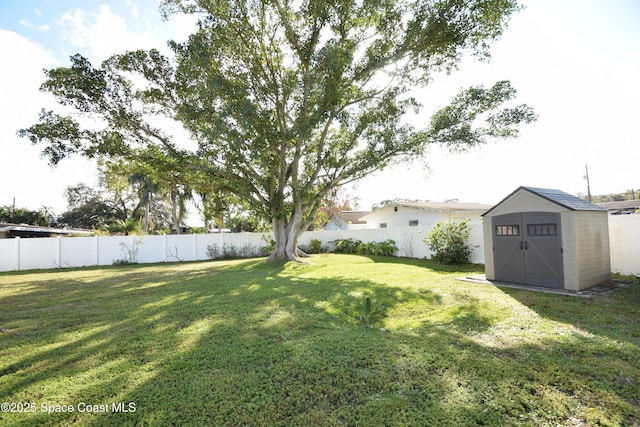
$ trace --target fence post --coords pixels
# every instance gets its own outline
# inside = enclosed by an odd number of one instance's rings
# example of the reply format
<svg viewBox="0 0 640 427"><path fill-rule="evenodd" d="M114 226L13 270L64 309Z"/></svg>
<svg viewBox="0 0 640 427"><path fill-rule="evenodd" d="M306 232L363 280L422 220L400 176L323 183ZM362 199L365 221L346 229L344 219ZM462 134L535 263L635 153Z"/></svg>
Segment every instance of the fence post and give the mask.
<svg viewBox="0 0 640 427"><path fill-rule="evenodd" d="M57 253L57 264L58 268L62 268L62 242L62 238L61 236L57 236L57 243L56 247Z"/></svg>
<svg viewBox="0 0 640 427"><path fill-rule="evenodd" d="M198 236L194 233L191 234L192 238L192 242L193 258L194 261L198 260L197 253L197 241L196 236Z"/></svg>
<svg viewBox="0 0 640 427"><path fill-rule="evenodd" d="M166 263L168 259L167 256L167 234L163 234L162 242L163 258L163 262Z"/></svg>
<svg viewBox="0 0 640 427"><path fill-rule="evenodd" d="M94 244L93 247L94 265L97 266L99 265L99 239L100 237L96 235L93 240Z"/></svg>
<svg viewBox="0 0 640 427"><path fill-rule="evenodd" d="M16 248L16 268L19 272L21 269L20 248L20 238L18 235L16 238L15 236Z"/></svg>

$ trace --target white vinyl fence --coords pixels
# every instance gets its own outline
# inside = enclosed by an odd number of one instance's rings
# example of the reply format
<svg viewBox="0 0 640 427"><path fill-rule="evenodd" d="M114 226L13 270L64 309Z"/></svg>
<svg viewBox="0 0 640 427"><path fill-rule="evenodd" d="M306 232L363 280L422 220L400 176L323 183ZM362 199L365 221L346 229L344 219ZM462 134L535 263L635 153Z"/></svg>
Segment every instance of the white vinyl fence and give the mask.
<svg viewBox="0 0 640 427"><path fill-rule="evenodd" d="M268 244L270 233L223 233L218 234L161 235L157 236L127 236L9 239L0 239L0 271L8 271L110 265L120 262L150 263L205 260L214 258L224 253L239 256L259 256L261 248ZM388 239L394 240L398 249L398 256L414 258L432 257L424 240L432 226L305 232L298 243L308 247L313 239L319 239L324 247L333 248L333 241L350 238L366 242L381 242ZM640 274L640 215L609 216L609 227L612 271L624 274ZM474 247L471 258L471 262L483 264L484 258L482 224L470 223L470 244Z"/></svg>
<svg viewBox="0 0 640 427"><path fill-rule="evenodd" d="M240 257L257 256L261 254L260 249L267 244L268 233L223 233L215 234L163 235L153 236L119 236L28 238L0 239L0 271L60 268L109 265L126 262L137 263L149 263L206 260L226 252Z"/></svg>
<svg viewBox="0 0 640 427"><path fill-rule="evenodd" d="M386 228L325 231L304 232L298 244L308 247L313 239L318 239L331 250L334 248L333 241L350 238L366 242L381 242L387 240L393 240L398 248L398 256L413 258L430 258L433 254L423 240L436 224L432 224L421 227L413 226ZM469 243L473 248L470 262L484 264L483 239L483 231L481 222L469 223L470 232Z"/></svg>
<svg viewBox="0 0 640 427"><path fill-rule="evenodd" d="M611 257L611 270L618 273L640 275L640 214L632 214L630 215L615 215L609 216L610 255Z"/></svg>

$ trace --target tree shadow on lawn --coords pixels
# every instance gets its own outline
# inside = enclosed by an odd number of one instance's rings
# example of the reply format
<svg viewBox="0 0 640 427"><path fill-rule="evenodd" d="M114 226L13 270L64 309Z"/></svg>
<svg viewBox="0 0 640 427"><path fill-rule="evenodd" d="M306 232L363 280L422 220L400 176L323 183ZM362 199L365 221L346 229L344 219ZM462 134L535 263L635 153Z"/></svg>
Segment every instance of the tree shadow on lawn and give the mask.
<svg viewBox="0 0 640 427"><path fill-rule="evenodd" d="M559 322L572 325L580 329L598 335L603 335L614 340L624 341L636 346L640 345L640 290L640 284L634 283L624 285L610 290L606 292L587 297L556 295L511 288L502 288L503 292L537 313L541 316Z"/></svg>
<svg viewBox="0 0 640 427"><path fill-rule="evenodd" d="M571 395L582 388L621 408L620 421L629 411L622 396L600 387L580 355L546 357L550 351L563 354L574 346L572 342L517 346L506 349L490 347L467 335L488 333L493 324L490 316L467 301L452 309L452 320L441 324L422 319L420 327L409 330L382 330L378 327L393 311L410 304L424 310L437 309L442 302L437 293L338 275L317 279L288 271L288 265L246 261L219 267L194 268L191 272L165 270L160 273L142 269L114 270L114 277L84 285L90 305L77 307L62 304L41 330L33 324L34 309L0 316L0 323L24 325L7 336L9 346L41 346L38 352L0 364L0 384L4 400L45 402L61 404L135 402L135 413L108 413L0 414L0 421L24 425L32 423L221 425L457 425L484 424L566 422L568 413L583 418L589 403L572 399ZM39 301L61 298L67 290L77 303L77 283L31 291L30 298ZM367 328L358 320L364 295L370 296L376 308L375 328ZM570 384L553 374L569 369L573 370ZM594 351L606 351L605 343L593 342ZM11 297L0 304L18 304L21 298ZM12 348L0 344L0 355L9 353ZM242 272L242 284L238 284L238 272Z"/></svg>
<svg viewBox="0 0 640 427"><path fill-rule="evenodd" d="M484 264L472 264L448 265L427 259L409 258L406 257L386 256L360 255L360 257L368 259L374 262L378 262L388 264L399 264L415 266L429 269L436 272L447 273L453 273L472 272L476 273L480 271L484 271Z"/></svg>
<svg viewBox="0 0 640 427"><path fill-rule="evenodd" d="M507 288L500 289L506 294L544 319L563 327L568 338L560 349L555 342L549 343L549 351L538 356L541 362L553 358L559 352L569 360L579 362L572 365L578 376L592 376L605 394L617 394L628 404L626 409L621 408L621 413L630 414L629 420L620 424L640 426L640 345L640 284L634 283L588 297L567 296Z"/></svg>

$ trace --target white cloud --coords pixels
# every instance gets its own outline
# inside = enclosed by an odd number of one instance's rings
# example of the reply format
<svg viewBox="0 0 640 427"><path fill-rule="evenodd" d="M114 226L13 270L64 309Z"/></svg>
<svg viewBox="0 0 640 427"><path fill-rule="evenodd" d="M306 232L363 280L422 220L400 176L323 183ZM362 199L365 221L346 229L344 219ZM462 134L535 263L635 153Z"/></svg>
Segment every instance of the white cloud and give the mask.
<svg viewBox="0 0 640 427"><path fill-rule="evenodd" d="M157 39L150 33L134 33L129 30L125 18L114 13L109 6L102 4L96 13L77 9L70 10L64 13L58 22L61 33L61 38L69 43L71 47L76 49L89 58L92 62L97 64L114 54L142 48L159 48ZM76 52L65 52L69 55Z"/></svg>
<svg viewBox="0 0 640 427"><path fill-rule="evenodd" d="M55 103L51 98L39 92L39 87L44 80L43 69L58 65L55 59L41 46L13 32L0 29L0 45L4 46L3 59L14 66L0 67L0 110L0 145L2 152L3 164L0 170L0 205L10 204L15 196L17 206L37 209L43 205L52 206L58 213L66 209L62 194L66 186L88 178L89 184L94 182L94 167L88 162L82 159L70 159L57 168L52 170L39 155L41 147L32 146L28 140L20 138L16 135L17 130L34 124L37 120L40 108L53 108Z"/></svg>
<svg viewBox="0 0 640 427"><path fill-rule="evenodd" d="M38 31L47 31L51 28L50 27L49 25L45 25L37 26L29 21L25 19L21 19L20 21L19 19L19 24L27 28L31 29L35 29Z"/></svg>

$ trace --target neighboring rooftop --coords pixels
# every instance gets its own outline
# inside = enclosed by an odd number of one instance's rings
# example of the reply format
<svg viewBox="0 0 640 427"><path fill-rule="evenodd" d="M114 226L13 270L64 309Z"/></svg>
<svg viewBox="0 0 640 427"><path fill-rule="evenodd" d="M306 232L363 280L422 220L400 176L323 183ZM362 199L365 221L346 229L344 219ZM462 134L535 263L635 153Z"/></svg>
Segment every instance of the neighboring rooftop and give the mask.
<svg viewBox="0 0 640 427"><path fill-rule="evenodd" d="M36 226L24 224L0 223L0 238L5 238L22 237L26 238L33 237L48 237L62 235L90 235L94 233L88 230L72 229L64 229L42 226Z"/></svg>
<svg viewBox="0 0 640 427"><path fill-rule="evenodd" d="M624 214L631 214L636 213L636 211L640 210L640 200L626 200L624 201L602 202L596 204L601 207L608 210L611 214L615 215Z"/></svg>
<svg viewBox="0 0 640 427"><path fill-rule="evenodd" d="M366 224L366 222L360 219L371 212L369 211L341 211L333 215L342 220L345 224Z"/></svg>
<svg viewBox="0 0 640 427"><path fill-rule="evenodd" d="M382 207L395 206L401 206L431 211L451 211L474 212L482 212L492 207L492 205L476 203L462 203L454 202L442 203L420 202L393 202Z"/></svg>

